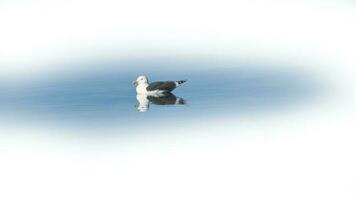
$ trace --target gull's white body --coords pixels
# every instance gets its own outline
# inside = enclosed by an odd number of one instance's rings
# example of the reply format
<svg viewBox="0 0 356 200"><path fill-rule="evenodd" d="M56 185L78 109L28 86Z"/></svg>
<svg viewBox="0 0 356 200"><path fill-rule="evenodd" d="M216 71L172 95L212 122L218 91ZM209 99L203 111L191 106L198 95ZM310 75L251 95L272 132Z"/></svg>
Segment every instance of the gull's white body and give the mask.
<svg viewBox="0 0 356 200"><path fill-rule="evenodd" d="M157 90L151 91L147 91L148 84L146 83L142 83L144 84L139 84L136 88L136 90L137 94L141 94L154 96L158 96L163 95L164 92L162 91Z"/></svg>
<svg viewBox="0 0 356 200"><path fill-rule="evenodd" d="M139 94L147 94L148 92L146 88L148 87L148 83L142 82L144 83L138 83L137 87L136 88L136 92Z"/></svg>

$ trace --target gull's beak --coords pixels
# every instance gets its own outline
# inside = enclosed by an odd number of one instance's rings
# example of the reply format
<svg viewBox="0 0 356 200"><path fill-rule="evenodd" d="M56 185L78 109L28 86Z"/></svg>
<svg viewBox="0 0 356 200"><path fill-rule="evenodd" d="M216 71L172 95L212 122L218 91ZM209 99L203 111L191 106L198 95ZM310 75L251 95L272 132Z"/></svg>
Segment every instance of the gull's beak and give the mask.
<svg viewBox="0 0 356 200"><path fill-rule="evenodd" d="M137 86L138 84L138 82L137 81L133 81L133 85Z"/></svg>

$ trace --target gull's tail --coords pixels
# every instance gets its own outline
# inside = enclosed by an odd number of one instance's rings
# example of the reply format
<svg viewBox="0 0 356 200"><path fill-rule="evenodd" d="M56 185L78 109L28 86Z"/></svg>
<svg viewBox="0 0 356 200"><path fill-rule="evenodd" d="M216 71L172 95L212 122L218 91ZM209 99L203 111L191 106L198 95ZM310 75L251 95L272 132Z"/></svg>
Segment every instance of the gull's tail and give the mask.
<svg viewBox="0 0 356 200"><path fill-rule="evenodd" d="M186 82L188 80L178 80L180 81L175 81L176 87L177 87Z"/></svg>

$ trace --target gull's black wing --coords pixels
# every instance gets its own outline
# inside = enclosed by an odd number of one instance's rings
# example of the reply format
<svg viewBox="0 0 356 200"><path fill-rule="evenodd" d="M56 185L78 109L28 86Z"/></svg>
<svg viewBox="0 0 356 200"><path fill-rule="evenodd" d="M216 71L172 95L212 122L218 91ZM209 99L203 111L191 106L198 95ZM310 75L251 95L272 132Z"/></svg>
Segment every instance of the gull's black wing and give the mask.
<svg viewBox="0 0 356 200"><path fill-rule="evenodd" d="M148 87L146 88L148 92L149 91L160 90L168 92L170 92L176 88L176 83L173 81L160 81L158 82L154 82L150 83Z"/></svg>

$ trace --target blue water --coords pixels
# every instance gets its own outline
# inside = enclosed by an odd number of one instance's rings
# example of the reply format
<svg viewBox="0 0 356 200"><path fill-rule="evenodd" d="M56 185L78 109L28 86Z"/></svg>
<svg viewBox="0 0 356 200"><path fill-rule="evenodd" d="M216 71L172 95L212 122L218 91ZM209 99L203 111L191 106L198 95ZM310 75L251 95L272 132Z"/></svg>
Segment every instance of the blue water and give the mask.
<svg viewBox="0 0 356 200"><path fill-rule="evenodd" d="M150 60L146 61L130 61L122 62L116 61L98 62L83 64L72 64L74 68L82 68L78 71L46 76L33 80L30 84L3 86L0 95L0 109L2 117L17 120L33 121L35 123L57 124L63 126L103 126L120 125L124 126L140 121L140 123L164 123L170 121L188 121L192 119L220 118L227 116L233 117L247 114L277 112L279 110L305 103L307 99L311 99L315 93L315 86L307 73L296 70L286 70L282 67L274 66L261 67L244 65L232 62L173 61L169 60ZM142 74L148 75L150 81L188 79L186 83L172 92L186 101L185 105L160 105L150 104L148 111L144 113L138 112L135 106L137 102L135 89L131 83L137 76Z"/></svg>

